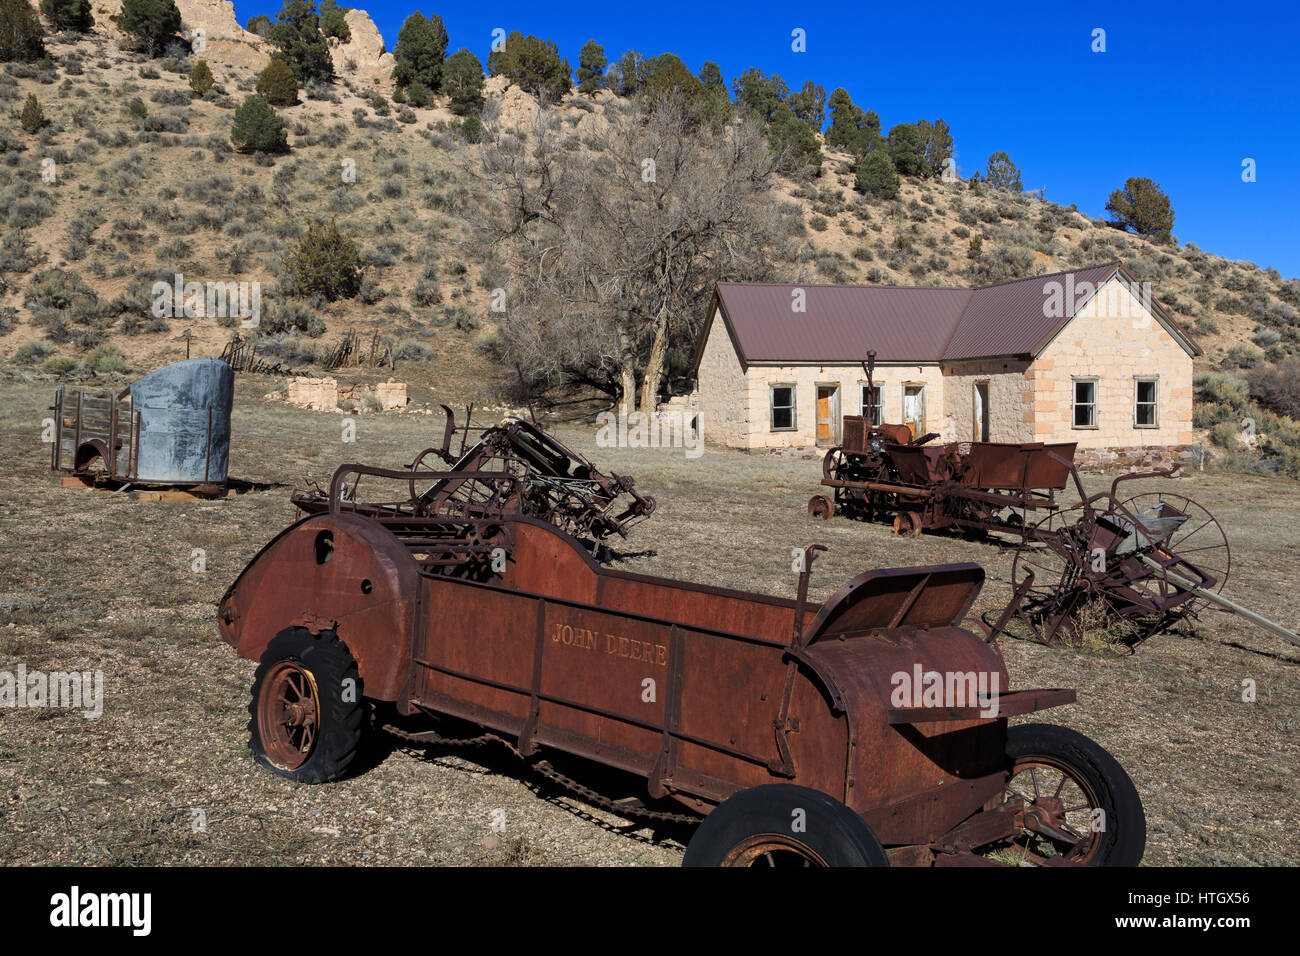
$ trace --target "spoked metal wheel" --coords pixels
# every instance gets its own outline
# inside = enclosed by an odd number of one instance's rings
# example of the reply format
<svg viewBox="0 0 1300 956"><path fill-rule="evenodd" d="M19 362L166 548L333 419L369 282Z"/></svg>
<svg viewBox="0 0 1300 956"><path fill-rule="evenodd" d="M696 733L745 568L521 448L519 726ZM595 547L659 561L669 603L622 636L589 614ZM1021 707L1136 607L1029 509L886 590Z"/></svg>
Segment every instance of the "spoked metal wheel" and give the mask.
<svg viewBox="0 0 1300 956"><path fill-rule="evenodd" d="M780 834L759 834L734 846L724 857L720 865L728 867L789 868L825 867L830 865L810 847Z"/></svg>
<svg viewBox="0 0 1300 956"><path fill-rule="evenodd" d="M1150 492L1137 495L1122 502L1123 507L1135 516L1166 517L1177 514L1185 515L1186 519L1161 540L1159 546L1161 551L1174 555L1214 578L1216 583L1209 589L1217 593L1222 590L1231 570L1231 552L1222 526L1207 509L1195 501L1180 494L1165 492Z"/></svg>
<svg viewBox="0 0 1300 956"><path fill-rule="evenodd" d="M980 849L980 853L995 861L1017 865L1137 866L1143 855L1146 839L1145 815L1139 795L1127 773L1107 751L1090 738L1068 728L1045 724L1024 724L1009 728L1007 739L1008 775L1000 807L988 806L1014 813L1007 835Z"/></svg>
<svg viewBox="0 0 1300 956"><path fill-rule="evenodd" d="M1084 553L1077 531L1079 511L1071 509L1052 513L1026 530L1026 542L1016 551L1012 567L1012 587L1018 590L1032 572L1033 582L1020 605L1019 618L1041 643L1051 643L1061 637L1077 638L1079 630L1074 611L1087 599L1087 582L1082 573Z"/></svg>
<svg viewBox="0 0 1300 956"><path fill-rule="evenodd" d="M1100 847L1099 834L1093 830L1094 813L1100 806L1099 798L1083 774L1064 762L1041 756L1020 758L1016 761L1005 791L1008 799L1019 798L1028 810L1026 823L1007 845L1005 850L1023 865L1061 864L1065 863L1086 864L1092 862Z"/></svg>
<svg viewBox="0 0 1300 956"><path fill-rule="evenodd" d="M276 663L263 680L257 705L257 719L267 759L281 769L294 771L309 758L316 744L320 721L319 692L312 673L295 661L286 660Z"/></svg>

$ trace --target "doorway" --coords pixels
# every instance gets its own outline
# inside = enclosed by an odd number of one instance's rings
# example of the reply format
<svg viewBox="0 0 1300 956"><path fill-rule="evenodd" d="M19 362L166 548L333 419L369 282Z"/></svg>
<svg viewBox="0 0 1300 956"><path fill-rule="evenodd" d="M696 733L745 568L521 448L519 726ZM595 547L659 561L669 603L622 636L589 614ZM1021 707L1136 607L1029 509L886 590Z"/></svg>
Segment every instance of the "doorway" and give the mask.
<svg viewBox="0 0 1300 956"><path fill-rule="evenodd" d="M816 390L816 446L831 446L840 444L840 398L838 385L817 385Z"/></svg>
<svg viewBox="0 0 1300 956"><path fill-rule="evenodd" d="M984 382L974 383L973 408L973 441L990 442L989 407L989 382Z"/></svg>
<svg viewBox="0 0 1300 956"><path fill-rule="evenodd" d="M925 385L903 385L903 422L911 431L913 438L919 437L925 430Z"/></svg>

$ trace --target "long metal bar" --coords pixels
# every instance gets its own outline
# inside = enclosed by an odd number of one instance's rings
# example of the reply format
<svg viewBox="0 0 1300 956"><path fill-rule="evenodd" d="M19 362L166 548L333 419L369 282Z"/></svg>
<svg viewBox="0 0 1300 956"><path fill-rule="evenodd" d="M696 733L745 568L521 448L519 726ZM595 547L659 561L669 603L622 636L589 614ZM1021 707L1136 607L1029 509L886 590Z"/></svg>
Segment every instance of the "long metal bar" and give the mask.
<svg viewBox="0 0 1300 956"><path fill-rule="evenodd" d="M1199 587L1196 583L1169 570L1146 555L1137 555L1141 560L1154 570L1162 574L1173 584L1194 593L1197 597L1245 618L1260 627L1295 644L1300 645L1300 635L1260 615L1241 606L1217 593Z"/></svg>

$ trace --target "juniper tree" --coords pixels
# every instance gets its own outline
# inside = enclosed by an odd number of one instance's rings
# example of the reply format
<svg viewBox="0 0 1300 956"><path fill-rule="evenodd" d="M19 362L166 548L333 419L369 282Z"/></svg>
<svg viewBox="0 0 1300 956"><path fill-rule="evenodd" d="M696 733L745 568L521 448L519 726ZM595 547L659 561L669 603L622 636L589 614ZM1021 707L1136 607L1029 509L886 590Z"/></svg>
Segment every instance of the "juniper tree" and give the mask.
<svg viewBox="0 0 1300 956"><path fill-rule="evenodd" d="M0 0L0 59L6 62L17 61L29 62L41 59L46 53L43 42L43 30L35 11L27 0Z"/></svg>
<svg viewBox="0 0 1300 956"><path fill-rule="evenodd" d="M235 112L232 122L231 141L233 146L243 152L283 153L288 151L287 134L282 120L266 100L259 94L250 94Z"/></svg>

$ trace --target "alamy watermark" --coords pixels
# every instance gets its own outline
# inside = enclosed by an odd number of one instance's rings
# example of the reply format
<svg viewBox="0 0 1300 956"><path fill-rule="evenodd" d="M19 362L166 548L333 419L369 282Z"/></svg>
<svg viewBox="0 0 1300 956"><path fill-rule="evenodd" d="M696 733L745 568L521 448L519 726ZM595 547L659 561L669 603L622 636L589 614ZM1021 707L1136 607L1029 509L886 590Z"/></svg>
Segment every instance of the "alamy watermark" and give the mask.
<svg viewBox="0 0 1300 956"><path fill-rule="evenodd" d="M895 672L891 677L891 706L895 708L958 708L979 707L980 717L995 718L999 712L1000 675L996 672L979 671L955 672L924 671L921 664L917 662L911 672L903 671Z"/></svg>
<svg viewBox="0 0 1300 956"><path fill-rule="evenodd" d="M60 708L80 710L86 719L99 718L103 712L103 672L28 671L25 664L19 664L15 672L0 669L0 708Z"/></svg>
<svg viewBox="0 0 1300 956"><path fill-rule="evenodd" d="M1098 307L1103 315L1119 318L1148 319L1155 313L1150 283L1145 281L1129 284L1103 282L1100 286L1087 280L1076 282L1074 273L1068 273L1061 279L1053 279L1043 284L1043 315L1048 318L1062 319L1072 315L1095 295L1098 299Z"/></svg>
<svg viewBox="0 0 1300 956"><path fill-rule="evenodd" d="M161 280L154 283L150 293L153 297L152 314L158 318L231 317L241 319L242 328L254 328L260 324L260 311L261 293L259 281L200 282L196 281L186 282L183 274L176 273L171 283Z"/></svg>
<svg viewBox="0 0 1300 956"><path fill-rule="evenodd" d="M596 445L602 448L682 448L689 459L699 458L703 453L703 438L698 416L685 409L669 409L651 414L621 409L617 412L607 411L597 414Z"/></svg>

